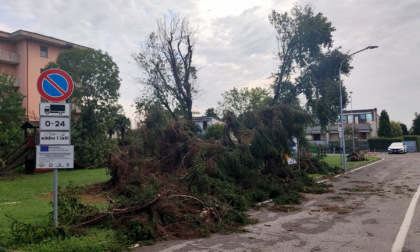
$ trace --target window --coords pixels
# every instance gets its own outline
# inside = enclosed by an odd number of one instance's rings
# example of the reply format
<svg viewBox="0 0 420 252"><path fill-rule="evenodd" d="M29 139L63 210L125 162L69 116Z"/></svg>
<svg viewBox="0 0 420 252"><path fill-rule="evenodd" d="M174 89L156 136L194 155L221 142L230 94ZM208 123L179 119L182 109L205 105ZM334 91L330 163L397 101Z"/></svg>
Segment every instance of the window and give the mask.
<svg viewBox="0 0 420 252"><path fill-rule="evenodd" d="M206 129L208 125L208 122L207 121L203 121L203 130L207 130Z"/></svg>
<svg viewBox="0 0 420 252"><path fill-rule="evenodd" d="M366 114L360 114L359 117L359 123L361 124L365 124L367 121Z"/></svg>
<svg viewBox="0 0 420 252"><path fill-rule="evenodd" d="M349 115L347 116L348 120L347 120L349 124L353 124L353 115Z"/></svg>
<svg viewBox="0 0 420 252"><path fill-rule="evenodd" d="M365 132L359 132L359 139L367 140L365 139L367 139L367 136Z"/></svg>
<svg viewBox="0 0 420 252"><path fill-rule="evenodd" d="M313 134L312 137L313 135L313 140L316 141L320 141L321 139L321 135L319 134Z"/></svg>
<svg viewBox="0 0 420 252"><path fill-rule="evenodd" d="M40 56L43 57L48 58L48 47L44 46L40 46Z"/></svg>
<svg viewBox="0 0 420 252"><path fill-rule="evenodd" d="M372 122L373 120L372 115L373 114L370 113L366 114L367 118L367 122Z"/></svg>

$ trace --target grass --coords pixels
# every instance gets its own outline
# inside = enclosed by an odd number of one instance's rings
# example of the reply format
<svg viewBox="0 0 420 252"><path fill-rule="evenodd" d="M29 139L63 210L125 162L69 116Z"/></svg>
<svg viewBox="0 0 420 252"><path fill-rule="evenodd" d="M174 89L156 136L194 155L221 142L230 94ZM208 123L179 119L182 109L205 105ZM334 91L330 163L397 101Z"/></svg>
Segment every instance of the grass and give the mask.
<svg viewBox="0 0 420 252"><path fill-rule="evenodd" d="M357 166L368 163L376 161L381 159L379 157L371 156L367 156L367 161L361 161L351 162L347 161L346 164L347 169L350 169ZM343 167L343 164L341 163L341 159L339 155L328 155L327 157L323 159L323 160L331 166Z"/></svg>
<svg viewBox="0 0 420 252"><path fill-rule="evenodd" d="M5 215L7 215L24 223L41 224L45 224L49 220L47 216L53 209L50 203L51 199L47 197L53 190L53 172L44 172L33 175L27 175L20 173L16 173L4 177L0 177L0 241L6 239L9 235L12 220ZM70 184L82 186L107 181L110 177L106 172L105 168L100 169L78 170L58 170L58 186L64 187Z"/></svg>

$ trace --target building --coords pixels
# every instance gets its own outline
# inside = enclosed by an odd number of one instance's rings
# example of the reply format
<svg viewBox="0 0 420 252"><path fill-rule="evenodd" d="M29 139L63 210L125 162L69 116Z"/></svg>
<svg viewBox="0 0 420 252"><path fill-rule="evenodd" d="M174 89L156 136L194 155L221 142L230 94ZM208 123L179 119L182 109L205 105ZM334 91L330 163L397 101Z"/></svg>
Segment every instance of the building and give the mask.
<svg viewBox="0 0 420 252"><path fill-rule="evenodd" d="M223 124L223 122L212 117L204 116L202 117L193 117L193 121L199 126L202 131L204 131L208 128L207 127L213 124Z"/></svg>
<svg viewBox="0 0 420 252"><path fill-rule="evenodd" d="M359 132L356 137L359 141L368 140L366 139L374 138L378 136L379 121L379 117L376 108L372 109L357 110L347 111L343 111L343 122L345 127L347 126L351 127L353 123L354 130ZM315 144L320 145L329 146L333 142L339 143L341 140L341 118L339 118L337 123L331 124L324 130L321 130L321 126L307 127L306 134L306 139Z"/></svg>
<svg viewBox="0 0 420 252"><path fill-rule="evenodd" d="M74 48L88 49L82 46L58 39L35 33L21 30L11 33L0 31L0 73L6 72L11 76L16 78L15 86L16 90L24 95L23 105L26 110L26 114L29 121L37 121L39 118L39 104L41 101L41 97L37 89L37 80L45 65L56 60L59 53L63 50Z"/></svg>

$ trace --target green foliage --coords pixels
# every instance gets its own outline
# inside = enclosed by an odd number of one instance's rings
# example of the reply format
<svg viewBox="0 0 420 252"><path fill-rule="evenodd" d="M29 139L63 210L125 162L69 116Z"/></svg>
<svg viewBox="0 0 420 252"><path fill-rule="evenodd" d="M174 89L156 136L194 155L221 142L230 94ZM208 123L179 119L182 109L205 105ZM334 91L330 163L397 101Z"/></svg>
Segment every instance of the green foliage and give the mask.
<svg viewBox="0 0 420 252"><path fill-rule="evenodd" d="M17 220L13 219L13 222L11 228L11 233L13 237L13 245L16 246L27 244L37 243L41 243L43 241L53 238L59 239L63 239L72 235L72 233L69 228L63 227L54 227L50 225L47 226L43 225L38 225L29 223L27 224L21 222Z"/></svg>
<svg viewBox="0 0 420 252"><path fill-rule="evenodd" d="M314 157L310 157L308 161L309 165L307 170L306 168L306 172L309 174L313 174L332 175L338 174L341 172L341 168L340 168L335 164L329 164L325 161L326 157L325 155L323 158Z"/></svg>
<svg viewBox="0 0 420 252"><path fill-rule="evenodd" d="M223 100L218 103L218 109L217 107L218 114L224 114L225 111L229 111L238 117L242 116L244 113L249 112L255 109L265 107L269 105L272 99L269 96L269 91L260 87L250 88L244 87L238 90L236 87L232 89L223 93L222 96Z"/></svg>
<svg viewBox="0 0 420 252"><path fill-rule="evenodd" d="M57 238L46 239L40 243L26 244L21 244L23 245L18 247L20 251L41 251L45 252L70 251L88 251L92 252L115 251L124 251L128 248L119 243L115 240L115 231L107 229L102 228L100 229L91 229L87 230L88 235L82 236L73 236L67 237L63 239L55 239Z"/></svg>
<svg viewBox="0 0 420 252"><path fill-rule="evenodd" d="M208 126L205 132L204 138L207 140L211 140L210 139L214 140L218 140L222 139L223 135L224 125L222 124L213 124L209 126Z"/></svg>
<svg viewBox="0 0 420 252"><path fill-rule="evenodd" d="M150 245L154 244L154 242L155 236L154 231L150 226L146 226L143 224L138 220L130 220L130 221L120 228L117 233L117 240L121 242L123 244L133 244L139 241L141 241L142 246L143 245Z"/></svg>
<svg viewBox="0 0 420 252"><path fill-rule="evenodd" d="M159 182L154 175L146 176L146 177L138 175L132 175L128 180L125 187L120 190L119 195L119 202L123 205L129 206L143 203L148 201L154 198L157 194L162 185Z"/></svg>
<svg viewBox="0 0 420 252"><path fill-rule="evenodd" d="M282 195L274 199L274 203L277 205L291 205L289 204L296 205L301 204L301 200L303 196L300 193L296 192L291 192Z"/></svg>
<svg viewBox="0 0 420 252"><path fill-rule="evenodd" d="M402 135L408 135L409 133L407 127L407 125L402 123L400 123L400 124L402 131Z"/></svg>
<svg viewBox="0 0 420 252"><path fill-rule="evenodd" d="M0 74L0 170L1 168L1 159L12 150L18 146L23 140L23 130L20 128L25 120L25 110L22 105L23 95L19 93L14 90L14 86L15 78L9 77L7 73L3 72L5 73Z"/></svg>
<svg viewBox="0 0 420 252"><path fill-rule="evenodd" d="M339 81L337 78L337 71L343 59L347 56L336 49L319 56L318 59L306 68L305 72L298 78L296 86L299 92L305 95L307 102L306 107L319 122L319 123L323 129L329 122L335 122L340 112L340 90ZM343 102L343 107L348 101L347 93L345 86L342 86ZM342 71L344 74L348 74L351 68L347 62L343 64Z"/></svg>
<svg viewBox="0 0 420 252"><path fill-rule="evenodd" d="M112 141L107 138L106 131L101 126L99 130L91 131L85 126L87 122L82 120L77 120L72 122L72 144L74 145L75 159L75 163L77 166L84 167L97 164L102 162L106 157L107 159L108 154L112 149Z"/></svg>
<svg viewBox="0 0 420 252"><path fill-rule="evenodd" d="M403 132L400 123L394 121L390 121L391 130L390 135L389 137L392 138L401 137Z"/></svg>
<svg viewBox="0 0 420 252"><path fill-rule="evenodd" d="M249 149L253 156L263 162L265 172L271 172L286 164L286 155L291 155L290 143L293 139L293 137L300 139L304 137L304 125L310 122L310 118L308 114L302 111L292 109L284 105L280 105L256 110L245 115L243 121L245 127L253 132L254 136ZM236 138L240 139L243 137L238 135Z"/></svg>
<svg viewBox="0 0 420 252"><path fill-rule="evenodd" d="M119 133L119 139L120 139L122 144L120 145L124 146L125 144L125 139L126 131L130 129L131 127L131 123L129 118L124 115L120 113L114 116L114 122L108 130L108 132L112 132L112 133L116 131Z"/></svg>
<svg viewBox="0 0 420 252"><path fill-rule="evenodd" d="M370 149L372 150L376 149L377 150L387 150L390 144L394 142L402 142L402 138L400 137L398 138L374 138L368 139Z"/></svg>
<svg viewBox="0 0 420 252"><path fill-rule="evenodd" d="M335 29L332 25L322 13L314 13L313 8L309 4L303 7L296 4L290 12L281 13L273 10L269 17L269 21L276 30L277 34L277 40L279 47L278 57L280 62L278 70L274 75L275 79L273 86L274 93L273 104L280 103L288 105L298 109L299 103L297 96L301 95L305 95L307 102L305 106L319 122L323 128L330 122L335 121L340 111L339 86L338 70L341 62L347 55L343 54L339 49L330 50L333 44L332 33ZM342 68L343 74L348 74L351 68L347 61ZM291 83L292 75L297 72L300 73L295 83ZM344 106L347 102L347 97L345 90L343 98Z"/></svg>
<svg viewBox="0 0 420 252"><path fill-rule="evenodd" d="M111 142L107 139L106 132L115 124L115 116L120 109L118 102L120 82L118 67L109 55L99 50L94 50L88 49L84 50L75 48L74 49L61 51L57 58L56 62L49 63L45 68L59 68L67 72L72 78L75 84L75 89L72 95L73 106L81 111L74 117L77 119L72 125L72 142L75 147L75 164L82 166L88 166L96 164L102 161L109 151L111 147Z"/></svg>
<svg viewBox="0 0 420 252"><path fill-rule="evenodd" d="M210 108L205 111L205 116L212 117L220 120L220 117L216 114L215 109L216 108Z"/></svg>
<svg viewBox="0 0 420 252"><path fill-rule="evenodd" d="M382 110L380 115L379 122L378 136L381 137L387 138L391 138L392 136L391 122L390 121L389 116L386 110Z"/></svg>
<svg viewBox="0 0 420 252"><path fill-rule="evenodd" d="M58 221L61 225L68 226L80 222L84 220L85 216L95 213L100 212L97 208L83 204L79 195L83 189L79 186L76 186L71 183L64 188L58 187L58 202L57 207ZM53 212L50 212L50 217L52 221L53 218ZM50 202L51 206L53 207L53 202Z"/></svg>
<svg viewBox="0 0 420 252"><path fill-rule="evenodd" d="M142 151L144 155L158 155L160 152L160 141L164 135L164 129L168 122L169 116L160 105L155 105L148 108L148 110L144 111L145 117L139 130L138 134L142 140L143 147Z"/></svg>
<svg viewBox="0 0 420 252"><path fill-rule="evenodd" d="M420 135L420 114L416 112L415 115L415 117L412 122L412 134L415 135Z"/></svg>

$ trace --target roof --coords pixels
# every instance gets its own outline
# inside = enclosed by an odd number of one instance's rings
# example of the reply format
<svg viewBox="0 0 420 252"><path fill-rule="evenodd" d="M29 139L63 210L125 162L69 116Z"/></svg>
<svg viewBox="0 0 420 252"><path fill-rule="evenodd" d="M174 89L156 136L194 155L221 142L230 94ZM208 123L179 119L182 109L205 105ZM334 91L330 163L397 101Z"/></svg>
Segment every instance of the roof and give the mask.
<svg viewBox="0 0 420 252"><path fill-rule="evenodd" d="M355 114L364 113L377 111L377 108L373 108L375 109L370 109L354 110L343 110L343 114L352 114L350 113Z"/></svg>
<svg viewBox="0 0 420 252"><path fill-rule="evenodd" d="M28 121L24 123L21 127L22 129L33 128L39 128L39 121Z"/></svg>
<svg viewBox="0 0 420 252"><path fill-rule="evenodd" d="M30 39L35 40L39 42L53 45L65 48L72 48L74 47L82 49L90 49L90 48L69 42L59 39L52 37L51 37L36 33L23 30L17 30L16 32L10 33L4 31L0 31L0 40L11 41L15 42L18 41L26 39Z"/></svg>

